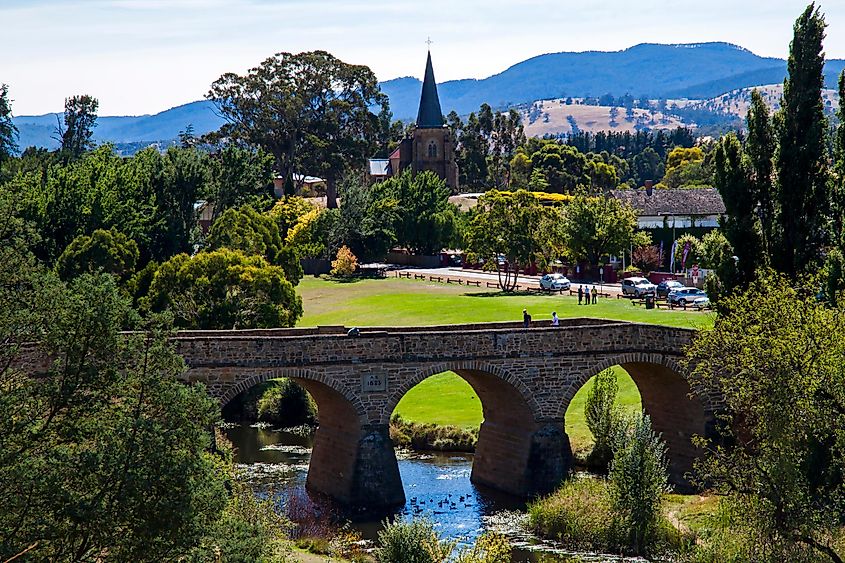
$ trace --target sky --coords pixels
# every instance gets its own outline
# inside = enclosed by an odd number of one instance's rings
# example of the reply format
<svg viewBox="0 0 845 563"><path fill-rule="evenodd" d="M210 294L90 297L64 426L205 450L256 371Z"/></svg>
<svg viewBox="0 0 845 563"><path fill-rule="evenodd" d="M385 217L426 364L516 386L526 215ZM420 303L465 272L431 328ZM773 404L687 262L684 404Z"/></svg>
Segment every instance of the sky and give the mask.
<svg viewBox="0 0 845 563"><path fill-rule="evenodd" d="M368 65L380 80L422 75L429 36L437 81L487 77L527 58L550 52L623 49L642 42L679 43L722 41L738 44L762 56L786 57L794 20L807 4L803 1L771 0L389 0L0 0L0 25L4 55L0 55L0 83L8 83L15 116L61 111L66 96L86 93L100 99L100 115L137 115L157 112L204 97L210 84L224 72L243 73L274 53L324 49L347 62ZM828 58L845 58L845 0L827 0L821 4L829 26L825 47Z"/></svg>

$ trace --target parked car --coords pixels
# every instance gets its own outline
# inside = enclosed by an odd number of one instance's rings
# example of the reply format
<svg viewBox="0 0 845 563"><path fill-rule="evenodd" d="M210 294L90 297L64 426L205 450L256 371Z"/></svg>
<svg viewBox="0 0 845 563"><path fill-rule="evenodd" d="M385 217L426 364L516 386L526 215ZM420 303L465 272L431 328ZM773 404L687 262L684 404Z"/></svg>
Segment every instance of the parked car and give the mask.
<svg viewBox="0 0 845 563"><path fill-rule="evenodd" d="M711 303L708 296L696 298L693 302L693 307L697 308L699 311L706 308L708 309L711 308Z"/></svg>
<svg viewBox="0 0 845 563"><path fill-rule="evenodd" d="M704 290L694 287L683 287L673 291L668 294L667 299L669 303L681 305L693 304L695 300L703 297L707 297L706 293Z"/></svg>
<svg viewBox="0 0 845 563"><path fill-rule="evenodd" d="M559 273L553 273L551 274L547 274L541 277L540 282L541 289L552 290L558 291L559 290L566 290L570 289L571 283L569 279Z"/></svg>
<svg viewBox="0 0 845 563"><path fill-rule="evenodd" d="M673 291L684 287L682 283L675 280L665 280L660 282L657 286L657 295L660 296L665 297Z"/></svg>
<svg viewBox="0 0 845 563"><path fill-rule="evenodd" d="M621 286L623 295L632 295L636 297L641 297L649 294L654 295L656 291L656 286L647 279L642 277L631 277L623 280Z"/></svg>

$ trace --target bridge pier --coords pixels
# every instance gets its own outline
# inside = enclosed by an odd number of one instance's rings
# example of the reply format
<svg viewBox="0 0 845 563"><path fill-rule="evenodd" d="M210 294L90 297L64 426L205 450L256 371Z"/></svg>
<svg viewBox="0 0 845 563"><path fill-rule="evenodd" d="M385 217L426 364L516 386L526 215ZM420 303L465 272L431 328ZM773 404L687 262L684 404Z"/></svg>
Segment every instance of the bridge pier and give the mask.
<svg viewBox="0 0 845 563"><path fill-rule="evenodd" d="M517 496L526 497L549 493L555 489L569 472L571 464L571 451L568 437L563 430L563 420L534 424L527 429L485 421L481 426L472 468L471 480L476 483Z"/></svg>
<svg viewBox="0 0 845 563"><path fill-rule="evenodd" d="M365 510L381 511L404 505L405 498L395 454L387 425L367 425L357 430L321 424L316 433L306 485L308 490L326 495L342 504Z"/></svg>

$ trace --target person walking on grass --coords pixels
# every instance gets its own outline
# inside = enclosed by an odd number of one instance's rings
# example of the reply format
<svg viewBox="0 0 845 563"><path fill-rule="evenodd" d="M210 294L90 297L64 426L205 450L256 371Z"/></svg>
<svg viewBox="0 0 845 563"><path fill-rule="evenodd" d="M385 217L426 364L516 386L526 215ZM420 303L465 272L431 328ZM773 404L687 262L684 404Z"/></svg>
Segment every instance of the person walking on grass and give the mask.
<svg viewBox="0 0 845 563"><path fill-rule="evenodd" d="M551 325L556 327L559 326L559 319L555 311L552 314L552 321Z"/></svg>
<svg viewBox="0 0 845 563"><path fill-rule="evenodd" d="M579 285L578 292L578 305L582 305L583 295L584 290L583 285Z"/></svg>
<svg viewBox="0 0 845 563"><path fill-rule="evenodd" d="M531 317L528 313L526 309L523 309L523 325L526 329L530 327Z"/></svg>
<svg viewBox="0 0 845 563"><path fill-rule="evenodd" d="M598 292L594 285L592 289L592 304L597 304L597 298Z"/></svg>

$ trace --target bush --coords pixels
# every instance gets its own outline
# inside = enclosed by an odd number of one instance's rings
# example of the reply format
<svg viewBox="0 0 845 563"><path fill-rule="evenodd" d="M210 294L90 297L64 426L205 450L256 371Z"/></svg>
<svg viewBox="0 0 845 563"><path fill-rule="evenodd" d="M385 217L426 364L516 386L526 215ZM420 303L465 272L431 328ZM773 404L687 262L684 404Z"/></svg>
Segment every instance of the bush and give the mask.
<svg viewBox="0 0 845 563"><path fill-rule="evenodd" d="M392 523L385 521L383 530L378 533L378 542L380 546L374 553L377 561L384 563L441 563L446 561L455 547L455 543L442 540L434 528L433 522L428 519L419 519L408 522L400 521Z"/></svg>
<svg viewBox="0 0 845 563"><path fill-rule="evenodd" d="M625 543L637 554L647 553L657 542L661 518L662 495L668 491L668 463L666 457L666 447L658 435L653 432L649 415L642 414L635 417L617 430L609 475L611 496L614 512L621 521L621 526L627 537Z"/></svg>
<svg viewBox="0 0 845 563"><path fill-rule="evenodd" d="M350 249L344 245L338 250L336 260L332 261L332 265L331 274L338 276L349 276L355 273L357 266L357 259Z"/></svg>
<svg viewBox="0 0 845 563"><path fill-rule="evenodd" d="M565 482L561 488L549 496L529 504L528 511L530 527L540 536L561 541L572 549L613 550L618 543L617 534L608 482L604 479L588 478L575 478Z"/></svg>
<svg viewBox="0 0 845 563"><path fill-rule="evenodd" d="M613 440L620 423L620 415L615 403L618 387L617 379L613 370L607 369L596 375L593 387L589 390L585 405L585 416L588 427L594 438L593 448L587 459L588 466L605 472L612 458Z"/></svg>
<svg viewBox="0 0 845 563"><path fill-rule="evenodd" d="M455 563L510 563L512 558L511 553L512 549L508 538L502 534L493 532L486 532L477 538L476 543L470 548L465 548L460 551L455 559Z"/></svg>
<svg viewBox="0 0 845 563"><path fill-rule="evenodd" d="M56 265L56 273L64 280L68 280L85 273L94 273L101 271L114 275L121 279L126 279L134 272L139 256L138 246L134 241L115 229L107 230L97 229L90 236L82 235L74 239L58 258Z"/></svg>
<svg viewBox="0 0 845 563"><path fill-rule="evenodd" d="M315 424L317 419L316 405L310 395L299 385L289 379L272 380L261 396L257 403L257 414L258 420L275 424L285 427Z"/></svg>
<svg viewBox="0 0 845 563"><path fill-rule="evenodd" d="M478 430L467 430L453 426L444 426L427 423L419 423L404 421L399 414L393 414L390 425L390 437L396 446L414 450L431 451L474 452L478 436Z"/></svg>

